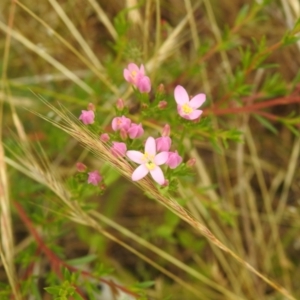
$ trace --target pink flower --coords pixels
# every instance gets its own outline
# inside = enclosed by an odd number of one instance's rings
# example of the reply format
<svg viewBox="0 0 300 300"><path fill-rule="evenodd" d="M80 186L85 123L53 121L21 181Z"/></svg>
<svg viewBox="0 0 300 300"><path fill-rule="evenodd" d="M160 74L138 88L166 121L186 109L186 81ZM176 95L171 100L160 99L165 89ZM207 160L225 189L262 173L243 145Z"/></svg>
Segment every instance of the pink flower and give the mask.
<svg viewBox="0 0 300 300"><path fill-rule="evenodd" d="M102 179L102 177L98 171L96 170L92 172L89 172L88 175L88 183L93 185L97 186Z"/></svg>
<svg viewBox="0 0 300 300"><path fill-rule="evenodd" d="M191 158L187 161L186 165L187 167L192 168L194 167L196 163L196 159L195 158Z"/></svg>
<svg viewBox="0 0 300 300"><path fill-rule="evenodd" d="M170 137L168 136L164 136L162 137L156 138L156 147L157 151L169 151L171 146L171 144L172 142Z"/></svg>
<svg viewBox="0 0 300 300"><path fill-rule="evenodd" d="M138 151L132 150L125 152L128 158L136 163L140 164L133 173L131 177L133 181L137 181L143 178L150 172L152 177L158 184L163 185L165 181L164 174L159 166L167 162L168 156L168 152L162 152L156 155L156 146L155 139L149 136L145 144L145 154Z"/></svg>
<svg viewBox="0 0 300 300"><path fill-rule="evenodd" d="M123 74L126 81L133 84L133 85L137 86L137 84L140 79L141 78L145 76L145 70L143 65L140 66L140 68L135 64L134 63L130 63L127 68L128 69L124 69Z"/></svg>
<svg viewBox="0 0 300 300"><path fill-rule="evenodd" d="M165 124L165 125L162 132L162 136L166 137L164 136L170 136L170 125L169 124Z"/></svg>
<svg viewBox="0 0 300 300"><path fill-rule="evenodd" d="M109 141L110 139L109 135L106 133L104 133L100 135L100 140L105 143Z"/></svg>
<svg viewBox="0 0 300 300"><path fill-rule="evenodd" d="M163 100L164 101L160 101L158 104L158 108L161 109L165 109L166 108L168 104L167 101Z"/></svg>
<svg viewBox="0 0 300 300"><path fill-rule="evenodd" d="M124 157L126 152L127 148L126 144L121 142L112 142L111 153L116 157Z"/></svg>
<svg viewBox="0 0 300 300"><path fill-rule="evenodd" d="M87 168L87 166L80 162L76 163L76 168L78 172L85 172Z"/></svg>
<svg viewBox="0 0 300 300"><path fill-rule="evenodd" d="M128 69L124 69L123 74L126 81L132 84L138 88L141 93L146 93L150 92L151 88L151 84L150 79L149 77L145 75L145 72L144 65L141 65L140 68L135 64L134 63L130 63L127 68Z"/></svg>
<svg viewBox="0 0 300 300"><path fill-rule="evenodd" d="M144 76L142 77L138 80L136 85L140 92L143 93L149 93L151 90L151 82L149 77L148 76Z"/></svg>
<svg viewBox="0 0 300 300"><path fill-rule="evenodd" d="M95 116L94 111L90 110L86 111L87 110L82 110L81 115L80 114L79 120L80 120L86 125L94 123L94 120Z"/></svg>
<svg viewBox="0 0 300 300"><path fill-rule="evenodd" d="M115 117L112 121L112 127L114 131L117 131L121 129L122 128L126 130L126 132L129 128L131 124L131 120L130 119L125 117L126 116L121 116L123 117Z"/></svg>
<svg viewBox="0 0 300 300"><path fill-rule="evenodd" d="M130 127L127 132L130 138L133 139L138 138L142 136L144 132L144 130L141 124L142 123L138 124L132 123Z"/></svg>
<svg viewBox="0 0 300 300"><path fill-rule="evenodd" d="M168 152L168 158L166 162L166 163L171 169L175 169L182 161L182 158L183 157L179 156L177 151L173 152Z"/></svg>
<svg viewBox="0 0 300 300"><path fill-rule="evenodd" d="M94 104L93 103L89 103L87 109L88 107L88 111L89 110L95 111L96 109Z"/></svg>
<svg viewBox="0 0 300 300"><path fill-rule="evenodd" d="M119 111L122 111L124 108L125 104L123 99L119 98L116 103L116 106Z"/></svg>
<svg viewBox="0 0 300 300"><path fill-rule="evenodd" d="M205 102L206 98L205 94L198 94L195 96L190 100L188 95L186 91L182 86L178 85L175 89L174 92L174 96L177 103L177 106L178 114L182 117L189 120L194 120L198 118L203 112L204 111L197 109Z"/></svg>

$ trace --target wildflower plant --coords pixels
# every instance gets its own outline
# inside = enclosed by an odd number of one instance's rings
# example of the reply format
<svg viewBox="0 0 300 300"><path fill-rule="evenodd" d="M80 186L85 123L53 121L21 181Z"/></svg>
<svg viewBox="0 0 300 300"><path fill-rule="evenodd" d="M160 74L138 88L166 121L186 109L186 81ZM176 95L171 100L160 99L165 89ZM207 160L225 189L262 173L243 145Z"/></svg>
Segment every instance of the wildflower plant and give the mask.
<svg viewBox="0 0 300 300"><path fill-rule="evenodd" d="M0 98L0 135L4 143L0 143L0 279L0 299L45 298L47 293L58 299L97 299L101 297L136 299L161 298L200 299L298 299L300 295L297 278L300 262L297 257L299 206L297 202L299 174L299 72L298 68L300 23L298 6L290 1L284 4L272 1L254 1L241 8L234 0L230 6L220 1L218 9L209 1L174 1L174 9L159 2L143 1L132 7L122 1L120 10L109 3L102 7L101 1L74 2L74 15L70 18L67 4L52 0L34 7L27 1L14 1L3 5L9 14L7 24L0 20L0 30L6 33L6 41L0 45L4 52ZM23 48L14 49L20 42Z"/></svg>

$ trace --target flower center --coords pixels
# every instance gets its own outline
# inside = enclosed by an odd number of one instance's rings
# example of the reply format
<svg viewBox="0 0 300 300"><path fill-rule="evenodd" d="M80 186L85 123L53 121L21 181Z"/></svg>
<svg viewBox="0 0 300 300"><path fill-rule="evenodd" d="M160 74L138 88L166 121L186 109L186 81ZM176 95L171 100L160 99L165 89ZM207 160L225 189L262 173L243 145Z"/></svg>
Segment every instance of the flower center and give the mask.
<svg viewBox="0 0 300 300"><path fill-rule="evenodd" d="M149 171L150 170L151 171L152 170L157 166L151 161L149 161L149 162L145 164Z"/></svg>
<svg viewBox="0 0 300 300"><path fill-rule="evenodd" d="M135 78L137 74L137 72L136 71L132 71L131 74L132 77Z"/></svg>
<svg viewBox="0 0 300 300"><path fill-rule="evenodd" d="M189 114L193 112L193 107L192 109L188 103L184 103L186 104L182 105L182 110L185 114Z"/></svg>

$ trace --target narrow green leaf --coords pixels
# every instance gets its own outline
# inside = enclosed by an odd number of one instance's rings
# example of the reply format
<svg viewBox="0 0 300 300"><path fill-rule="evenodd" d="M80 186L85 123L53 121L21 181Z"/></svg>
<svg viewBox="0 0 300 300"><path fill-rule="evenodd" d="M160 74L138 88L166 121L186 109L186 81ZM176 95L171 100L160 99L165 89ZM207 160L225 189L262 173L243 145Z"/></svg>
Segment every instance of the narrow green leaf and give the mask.
<svg viewBox="0 0 300 300"><path fill-rule="evenodd" d="M254 115L254 116L265 128L269 129L272 133L277 134L278 132L276 128L266 119L258 115Z"/></svg>

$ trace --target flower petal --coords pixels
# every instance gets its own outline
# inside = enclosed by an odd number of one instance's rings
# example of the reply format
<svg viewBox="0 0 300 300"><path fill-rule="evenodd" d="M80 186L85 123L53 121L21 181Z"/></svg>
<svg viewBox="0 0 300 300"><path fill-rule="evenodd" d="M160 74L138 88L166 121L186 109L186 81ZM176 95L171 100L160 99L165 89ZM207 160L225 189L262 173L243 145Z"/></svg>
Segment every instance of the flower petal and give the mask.
<svg viewBox="0 0 300 300"><path fill-rule="evenodd" d="M149 171L145 165L143 164L141 165L135 169L136 170L132 173L132 177L131 177L133 181L137 181L143 178L147 175Z"/></svg>
<svg viewBox="0 0 300 300"><path fill-rule="evenodd" d="M205 101L206 99L206 95L204 94L199 94L195 96L191 99L191 100L189 104L192 108L196 109L200 107Z"/></svg>
<svg viewBox="0 0 300 300"><path fill-rule="evenodd" d="M147 153L147 154L155 156L156 154L156 143L154 138L152 137L148 137L148 138L145 144L145 153Z"/></svg>
<svg viewBox="0 0 300 300"><path fill-rule="evenodd" d="M141 64L139 71L141 74L142 75L144 76L145 74L145 69L143 64Z"/></svg>
<svg viewBox="0 0 300 300"><path fill-rule="evenodd" d="M128 65L128 69L130 72L131 73L133 71L139 72L139 69L137 65L133 63L129 63Z"/></svg>
<svg viewBox="0 0 300 300"><path fill-rule="evenodd" d="M185 114L183 111L181 106L179 105L178 104L177 109L178 113L181 117L189 120L189 118L190 120L189 115Z"/></svg>
<svg viewBox="0 0 300 300"><path fill-rule="evenodd" d="M126 152L126 156L131 160L136 163L141 164L145 163L144 159L143 161L144 155L144 154L138 151L132 150L130 150Z"/></svg>
<svg viewBox="0 0 300 300"><path fill-rule="evenodd" d="M195 110L187 117L191 120L194 120L198 118L199 116L200 118L200 115L204 112L201 110Z"/></svg>
<svg viewBox="0 0 300 300"><path fill-rule="evenodd" d="M162 152L158 154L157 154L154 159L154 163L157 165L161 165L165 163L166 163L166 160L167 162L169 156L168 152Z"/></svg>
<svg viewBox="0 0 300 300"><path fill-rule="evenodd" d="M165 181L164 175L160 167L157 166L156 168L150 171L150 173L152 177L158 184L163 185Z"/></svg>
<svg viewBox="0 0 300 300"><path fill-rule="evenodd" d="M131 83L132 79L131 81L131 74L129 70L128 69L124 69L123 74L124 77L126 81Z"/></svg>
<svg viewBox="0 0 300 300"><path fill-rule="evenodd" d="M189 102L189 97L186 91L182 86L178 85L178 87L177 85L174 91L174 96L177 103L177 104L182 105L188 102Z"/></svg>

